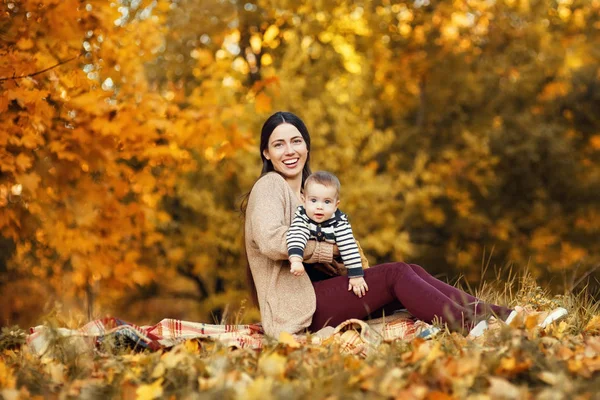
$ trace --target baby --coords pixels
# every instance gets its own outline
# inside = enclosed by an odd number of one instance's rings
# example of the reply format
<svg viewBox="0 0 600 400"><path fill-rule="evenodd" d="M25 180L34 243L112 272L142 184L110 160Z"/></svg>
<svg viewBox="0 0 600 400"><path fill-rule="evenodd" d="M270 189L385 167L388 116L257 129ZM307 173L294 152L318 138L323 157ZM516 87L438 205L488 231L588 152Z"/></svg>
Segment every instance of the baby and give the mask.
<svg viewBox="0 0 600 400"><path fill-rule="evenodd" d="M302 275L305 270L302 262L307 241L313 239L337 244L343 263L347 270L349 279L358 278L363 281L363 269L359 250L350 225L345 214L338 209L339 202L340 182L336 176L328 172L319 171L310 175L305 181L303 199L304 205L298 207L286 237L288 249L288 258L291 264L291 273L297 276Z"/></svg>

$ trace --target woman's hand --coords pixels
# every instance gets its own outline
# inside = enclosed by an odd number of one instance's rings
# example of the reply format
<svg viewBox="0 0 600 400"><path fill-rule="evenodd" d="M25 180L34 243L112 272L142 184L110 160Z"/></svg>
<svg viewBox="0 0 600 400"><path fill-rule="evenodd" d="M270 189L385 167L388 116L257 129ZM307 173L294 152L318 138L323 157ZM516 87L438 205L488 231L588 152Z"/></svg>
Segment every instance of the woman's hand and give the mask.
<svg viewBox="0 0 600 400"><path fill-rule="evenodd" d="M368 290L368 286L366 282L363 277L356 277L354 278L350 278L349 281L348 291L352 290L356 296L357 295L360 298L364 296Z"/></svg>
<svg viewBox="0 0 600 400"><path fill-rule="evenodd" d="M335 257L340 255L339 249L336 243L335 245L334 243L333 248L333 256Z"/></svg>

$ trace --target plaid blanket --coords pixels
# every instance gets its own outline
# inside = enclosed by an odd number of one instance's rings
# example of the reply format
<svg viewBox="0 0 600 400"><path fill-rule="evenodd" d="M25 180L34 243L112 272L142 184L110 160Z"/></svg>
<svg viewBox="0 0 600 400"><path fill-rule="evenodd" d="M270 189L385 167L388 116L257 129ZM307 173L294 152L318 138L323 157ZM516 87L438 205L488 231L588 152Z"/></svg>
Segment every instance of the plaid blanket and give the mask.
<svg viewBox="0 0 600 400"><path fill-rule="evenodd" d="M228 347L258 349L262 348L267 339L260 324L234 325L216 325L172 319L164 319L155 325L147 326L140 326L115 318L104 318L89 322L78 329L54 328L42 325L31 328L27 340L28 346L35 354L44 355L55 341L68 342L83 350L94 347L106 340L112 339L127 343L134 348L154 350L168 348L191 339L218 342ZM306 344L310 337L311 345L334 341L340 343L343 352L366 355L384 341L411 340L417 337L428 338L436 334L438 329L421 321L416 320L406 312L400 312L387 317L366 321L352 319L344 322L335 328L325 328L314 335L292 335L299 344Z"/></svg>

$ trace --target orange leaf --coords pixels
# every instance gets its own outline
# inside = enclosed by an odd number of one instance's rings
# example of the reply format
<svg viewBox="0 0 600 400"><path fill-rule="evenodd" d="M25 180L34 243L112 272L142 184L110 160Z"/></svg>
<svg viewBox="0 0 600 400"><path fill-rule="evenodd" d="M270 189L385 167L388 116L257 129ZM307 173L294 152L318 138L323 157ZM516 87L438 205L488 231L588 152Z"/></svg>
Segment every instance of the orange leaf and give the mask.
<svg viewBox="0 0 600 400"><path fill-rule="evenodd" d="M592 333L596 334L600 333L600 315L596 315L588 322L584 329L584 332L588 333Z"/></svg>
<svg viewBox="0 0 600 400"><path fill-rule="evenodd" d="M40 146L44 144L44 140L42 136L38 134L35 128L31 126L23 128L23 132L20 141L20 145L28 149L35 149ZM45 129L43 125L39 125L41 129Z"/></svg>
<svg viewBox="0 0 600 400"><path fill-rule="evenodd" d="M595 150L600 150L600 135L593 135L589 140L591 147Z"/></svg>
<svg viewBox="0 0 600 400"><path fill-rule="evenodd" d="M34 45L34 43L31 39L27 38L21 38L17 43L17 47L21 50L26 50L31 49Z"/></svg>
<svg viewBox="0 0 600 400"><path fill-rule="evenodd" d="M451 400L454 398L453 397L443 392L438 391L434 391L429 393L428 393L425 399L428 400Z"/></svg>
<svg viewBox="0 0 600 400"><path fill-rule="evenodd" d="M16 387L16 379L14 375L13 371L11 367L7 365L0 359L0 388L13 389Z"/></svg>
<svg viewBox="0 0 600 400"><path fill-rule="evenodd" d="M37 189L41 180L41 179L38 174L31 172L33 173L21 175L17 177L17 182L21 184L28 192L34 194Z"/></svg>
<svg viewBox="0 0 600 400"><path fill-rule="evenodd" d="M28 169L32 166L32 158L27 155L23 153L20 153L17 157L15 161L17 166L19 170L24 171Z"/></svg>
<svg viewBox="0 0 600 400"><path fill-rule="evenodd" d="M263 92L261 92L256 96L255 103L255 108L258 113L267 113L271 111L272 107L272 99L267 95Z"/></svg>
<svg viewBox="0 0 600 400"><path fill-rule="evenodd" d="M515 357L505 357L501 359L500 364L496 370L496 374L500 375L504 375L513 376L518 374L529 369L532 364L531 360L517 361Z"/></svg>
<svg viewBox="0 0 600 400"><path fill-rule="evenodd" d="M0 96L0 113L4 113L7 109L8 110L9 101L7 97L5 96Z"/></svg>

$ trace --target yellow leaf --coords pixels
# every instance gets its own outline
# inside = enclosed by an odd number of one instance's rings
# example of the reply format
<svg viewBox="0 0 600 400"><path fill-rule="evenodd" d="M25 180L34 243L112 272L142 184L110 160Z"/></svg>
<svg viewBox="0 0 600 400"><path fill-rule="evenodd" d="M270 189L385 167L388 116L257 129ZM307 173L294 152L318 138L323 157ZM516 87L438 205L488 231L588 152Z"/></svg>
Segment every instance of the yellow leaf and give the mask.
<svg viewBox="0 0 600 400"><path fill-rule="evenodd" d="M192 353L198 353L199 349L199 344L197 340L186 340L184 344L185 349L189 352Z"/></svg>
<svg viewBox="0 0 600 400"><path fill-rule="evenodd" d="M279 33L279 28L275 25L271 25L265 32L263 36L263 41L268 43L272 41L276 38Z"/></svg>
<svg viewBox="0 0 600 400"><path fill-rule="evenodd" d="M164 12L169 12L171 8L171 4L170 1L166 1L162 0L164 1L160 1L156 2L158 3L155 8L157 11Z"/></svg>
<svg viewBox="0 0 600 400"><path fill-rule="evenodd" d="M286 332L281 332L278 342L286 345L292 348L299 348L300 344L290 333Z"/></svg>
<svg viewBox="0 0 600 400"><path fill-rule="evenodd" d="M188 356L184 352L178 351L172 351L164 353L161 357L161 361L166 365L164 366L168 369L175 368L183 362Z"/></svg>
<svg viewBox="0 0 600 400"><path fill-rule="evenodd" d="M160 378L165 374L166 370L165 364L161 362L155 366L155 367L152 373L151 377L157 379L155 378Z"/></svg>
<svg viewBox="0 0 600 400"><path fill-rule="evenodd" d="M269 377L265 377L259 376L253 382L248 385L244 394L239 398L243 398L251 400L255 400L270 399L274 398L272 393L275 383L273 379Z"/></svg>
<svg viewBox="0 0 600 400"><path fill-rule="evenodd" d="M252 36L250 39L250 44L252 49L255 54L259 54L261 50L262 45L262 41L260 37L257 35L252 35Z"/></svg>
<svg viewBox="0 0 600 400"><path fill-rule="evenodd" d="M361 72L362 70L361 66L358 62L354 61L347 61L345 62L344 63L344 68L349 72L353 74L357 74Z"/></svg>
<svg viewBox="0 0 600 400"><path fill-rule="evenodd" d="M283 378L284 376L287 359L286 358L276 353L271 354L262 356L259 360L258 367L266 377L279 378Z"/></svg>
<svg viewBox="0 0 600 400"><path fill-rule="evenodd" d="M34 43L31 39L27 38L21 38L17 43L17 47L21 50L26 50L31 49L34 45Z"/></svg>
<svg viewBox="0 0 600 400"><path fill-rule="evenodd" d="M16 379L11 368L8 366L0 359L0 388L7 389L14 389L16 385Z"/></svg>
<svg viewBox="0 0 600 400"><path fill-rule="evenodd" d="M428 207L424 212L424 217L427 222L431 222L435 225L440 226L444 224L446 218L445 214L441 208L437 207Z"/></svg>
<svg viewBox="0 0 600 400"><path fill-rule="evenodd" d="M164 378L160 377L162 378L157 379L154 383L146 385L142 385L136 390L137 400L149 400L158 398L163 395L163 390L162 385Z"/></svg>
<svg viewBox="0 0 600 400"><path fill-rule="evenodd" d="M103 100L108 96L106 94L98 91L90 91L71 99L71 105L84 110L89 113L93 115L100 115L110 110L111 106Z"/></svg>
<svg viewBox="0 0 600 400"><path fill-rule="evenodd" d="M593 333L597 334L600 333L600 315L596 315L587 323L584 329L584 332L589 333Z"/></svg>

